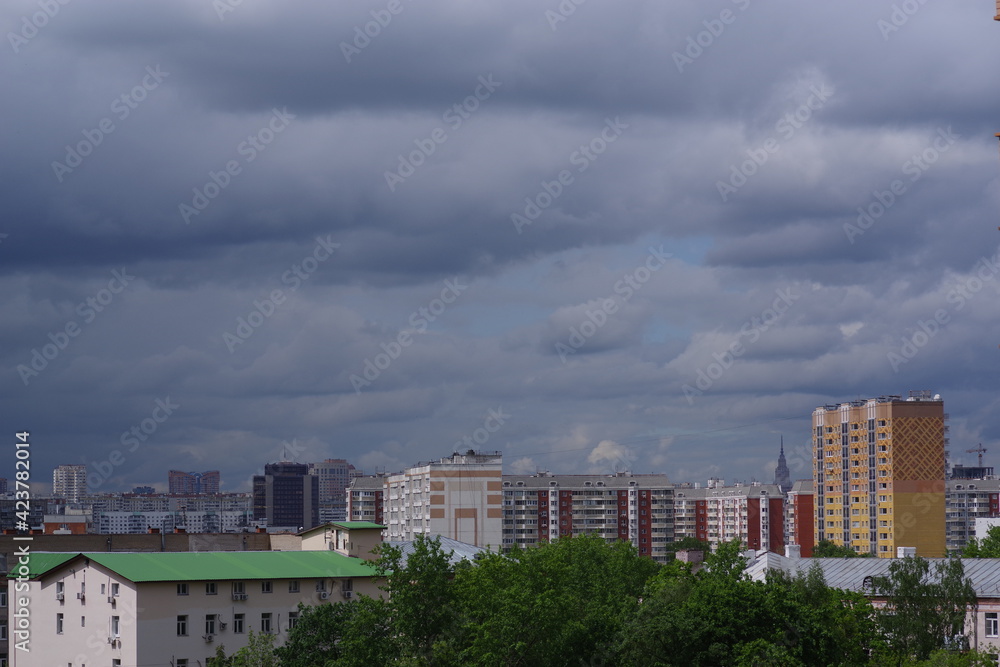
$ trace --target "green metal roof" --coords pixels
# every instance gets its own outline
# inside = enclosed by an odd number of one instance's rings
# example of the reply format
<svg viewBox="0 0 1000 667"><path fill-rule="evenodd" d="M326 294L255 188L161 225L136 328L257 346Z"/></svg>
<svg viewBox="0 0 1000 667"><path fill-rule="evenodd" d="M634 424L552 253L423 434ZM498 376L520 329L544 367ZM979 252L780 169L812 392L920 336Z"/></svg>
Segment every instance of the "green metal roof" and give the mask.
<svg viewBox="0 0 1000 667"><path fill-rule="evenodd" d="M27 562L28 569L27 578L33 579L39 576L45 572L59 566L77 556L76 552L62 553L40 552L30 552L27 557L28 563ZM20 569L21 565L16 554L11 559L9 563L10 571L7 576L10 578L16 578L20 576L25 576L25 573Z"/></svg>
<svg viewBox="0 0 1000 667"><path fill-rule="evenodd" d="M156 553L108 552L71 554L37 554L32 556L31 569L35 576L42 574L77 556L87 558L115 572L124 578L135 582L266 579L292 579L362 577L375 576L375 569L368 563L360 559L347 557L332 551L242 551L238 552L160 552ZM42 556L60 556L48 562L35 560Z"/></svg>
<svg viewBox="0 0 1000 667"><path fill-rule="evenodd" d="M350 530L365 529L378 529L380 530L385 528L385 526L377 523L365 521L342 521L340 522L331 522L333 526Z"/></svg>

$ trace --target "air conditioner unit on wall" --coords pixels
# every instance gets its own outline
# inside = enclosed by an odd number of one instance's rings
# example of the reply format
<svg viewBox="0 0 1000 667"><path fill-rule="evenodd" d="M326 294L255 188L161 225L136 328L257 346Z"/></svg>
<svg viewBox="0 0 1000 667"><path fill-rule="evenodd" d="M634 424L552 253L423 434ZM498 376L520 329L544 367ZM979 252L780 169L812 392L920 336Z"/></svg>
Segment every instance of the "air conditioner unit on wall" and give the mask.
<svg viewBox="0 0 1000 667"><path fill-rule="evenodd" d="M320 599L321 599L325 600L329 598L329 593L326 591L321 591L319 594Z"/></svg>

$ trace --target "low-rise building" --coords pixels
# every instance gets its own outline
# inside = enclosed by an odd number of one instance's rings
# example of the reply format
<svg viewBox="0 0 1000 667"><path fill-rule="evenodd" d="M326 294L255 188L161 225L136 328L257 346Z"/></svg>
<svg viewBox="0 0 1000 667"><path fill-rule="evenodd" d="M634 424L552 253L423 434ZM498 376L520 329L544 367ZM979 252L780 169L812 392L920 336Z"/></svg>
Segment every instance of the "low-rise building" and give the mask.
<svg viewBox="0 0 1000 667"><path fill-rule="evenodd" d="M25 571L13 566L8 584L11 618L19 618L18 609L29 609L30 631L23 636L11 627L11 665L29 667L40 665L146 665L167 664L177 667L203 666L221 644L229 655L247 644L248 631L275 635L275 645L281 645L298 619L298 603L309 605L349 600L358 594L379 595L373 567L367 562L330 551L246 552L178 553L32 553ZM27 650L16 650L19 640Z"/></svg>

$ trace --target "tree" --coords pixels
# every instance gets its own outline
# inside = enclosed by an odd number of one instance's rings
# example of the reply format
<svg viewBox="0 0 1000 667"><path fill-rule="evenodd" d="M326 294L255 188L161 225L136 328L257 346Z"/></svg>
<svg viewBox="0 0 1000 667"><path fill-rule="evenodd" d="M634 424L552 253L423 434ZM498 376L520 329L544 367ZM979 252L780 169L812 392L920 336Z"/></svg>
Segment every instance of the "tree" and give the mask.
<svg viewBox="0 0 1000 667"><path fill-rule="evenodd" d="M707 542L693 537L687 536L680 540L666 544L665 548L668 553L674 553L683 550L698 550L703 551L706 555L711 553L711 545Z"/></svg>
<svg viewBox="0 0 1000 667"><path fill-rule="evenodd" d="M878 610L877 621L886 638L890 654L901 664L908 659L927 660L935 650L946 648L956 636L964 635L965 622L968 610L975 607L977 599L970 580L965 577L961 559L953 558L937 563L932 574L929 561L919 557L907 557L902 559L895 559L890 563L888 576L873 577L873 594L886 600L884 606Z"/></svg>
<svg viewBox="0 0 1000 667"><path fill-rule="evenodd" d="M962 552L962 556L968 558L1000 558L1000 526L994 526L988 529L986 537L981 540L972 537Z"/></svg>
<svg viewBox="0 0 1000 667"><path fill-rule="evenodd" d="M509 554L489 553L478 559L474 566L460 569L455 578L457 607L462 624L450 641L458 665L540 665L563 666L614 662L614 644L626 621L634 614L647 581L661 567L650 559L639 555L631 543L620 541L610 542L598 536L563 537L535 547L512 550Z"/></svg>
<svg viewBox="0 0 1000 667"><path fill-rule="evenodd" d="M357 604L337 602L313 606L299 605L299 618L283 646L274 650L283 667L312 667L340 659L344 653L342 643L352 618L361 609Z"/></svg>
<svg viewBox="0 0 1000 667"><path fill-rule="evenodd" d="M280 663L275 655L273 646L275 635L267 633L260 633L256 635L252 629L249 632L247 645L240 649L228 659L228 667L278 667Z"/></svg>

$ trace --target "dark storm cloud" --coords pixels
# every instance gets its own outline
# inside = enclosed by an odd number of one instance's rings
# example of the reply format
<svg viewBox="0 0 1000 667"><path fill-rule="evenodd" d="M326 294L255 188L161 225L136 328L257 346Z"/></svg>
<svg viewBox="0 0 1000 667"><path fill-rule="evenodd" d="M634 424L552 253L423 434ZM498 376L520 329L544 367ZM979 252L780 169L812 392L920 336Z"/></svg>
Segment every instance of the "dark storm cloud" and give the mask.
<svg viewBox="0 0 1000 667"><path fill-rule="evenodd" d="M487 6L403 0L393 15L384 3L241 3L220 14L212 3L67 3L32 32L37 2L9 2L0 18L8 49L0 62L6 92L0 187L5 213L0 229L0 364L9 379L0 390L7 430L31 428L45 443L36 465L102 461L166 398L179 405L101 487L163 482L168 468L221 469L233 489L294 439L300 460L342 455L368 467L394 467L446 454L493 409L512 415L489 441L522 470L611 470L620 456L636 469L664 471L673 478L762 476L779 436L802 441L813 406L848 398L930 388L945 395L955 435L987 443L1000 437L990 389L998 331L995 220L1000 188L994 133L1000 93L985 72L999 48L990 7L934 5L894 19L892 3L810 4L751 0L577 5L571 14L527 0ZM615 286L643 266L652 246L672 258L626 293ZM902 363L892 358L939 314L948 319ZM721 358L728 367L696 396L684 391ZM110 291L115 270L135 277Z"/></svg>

